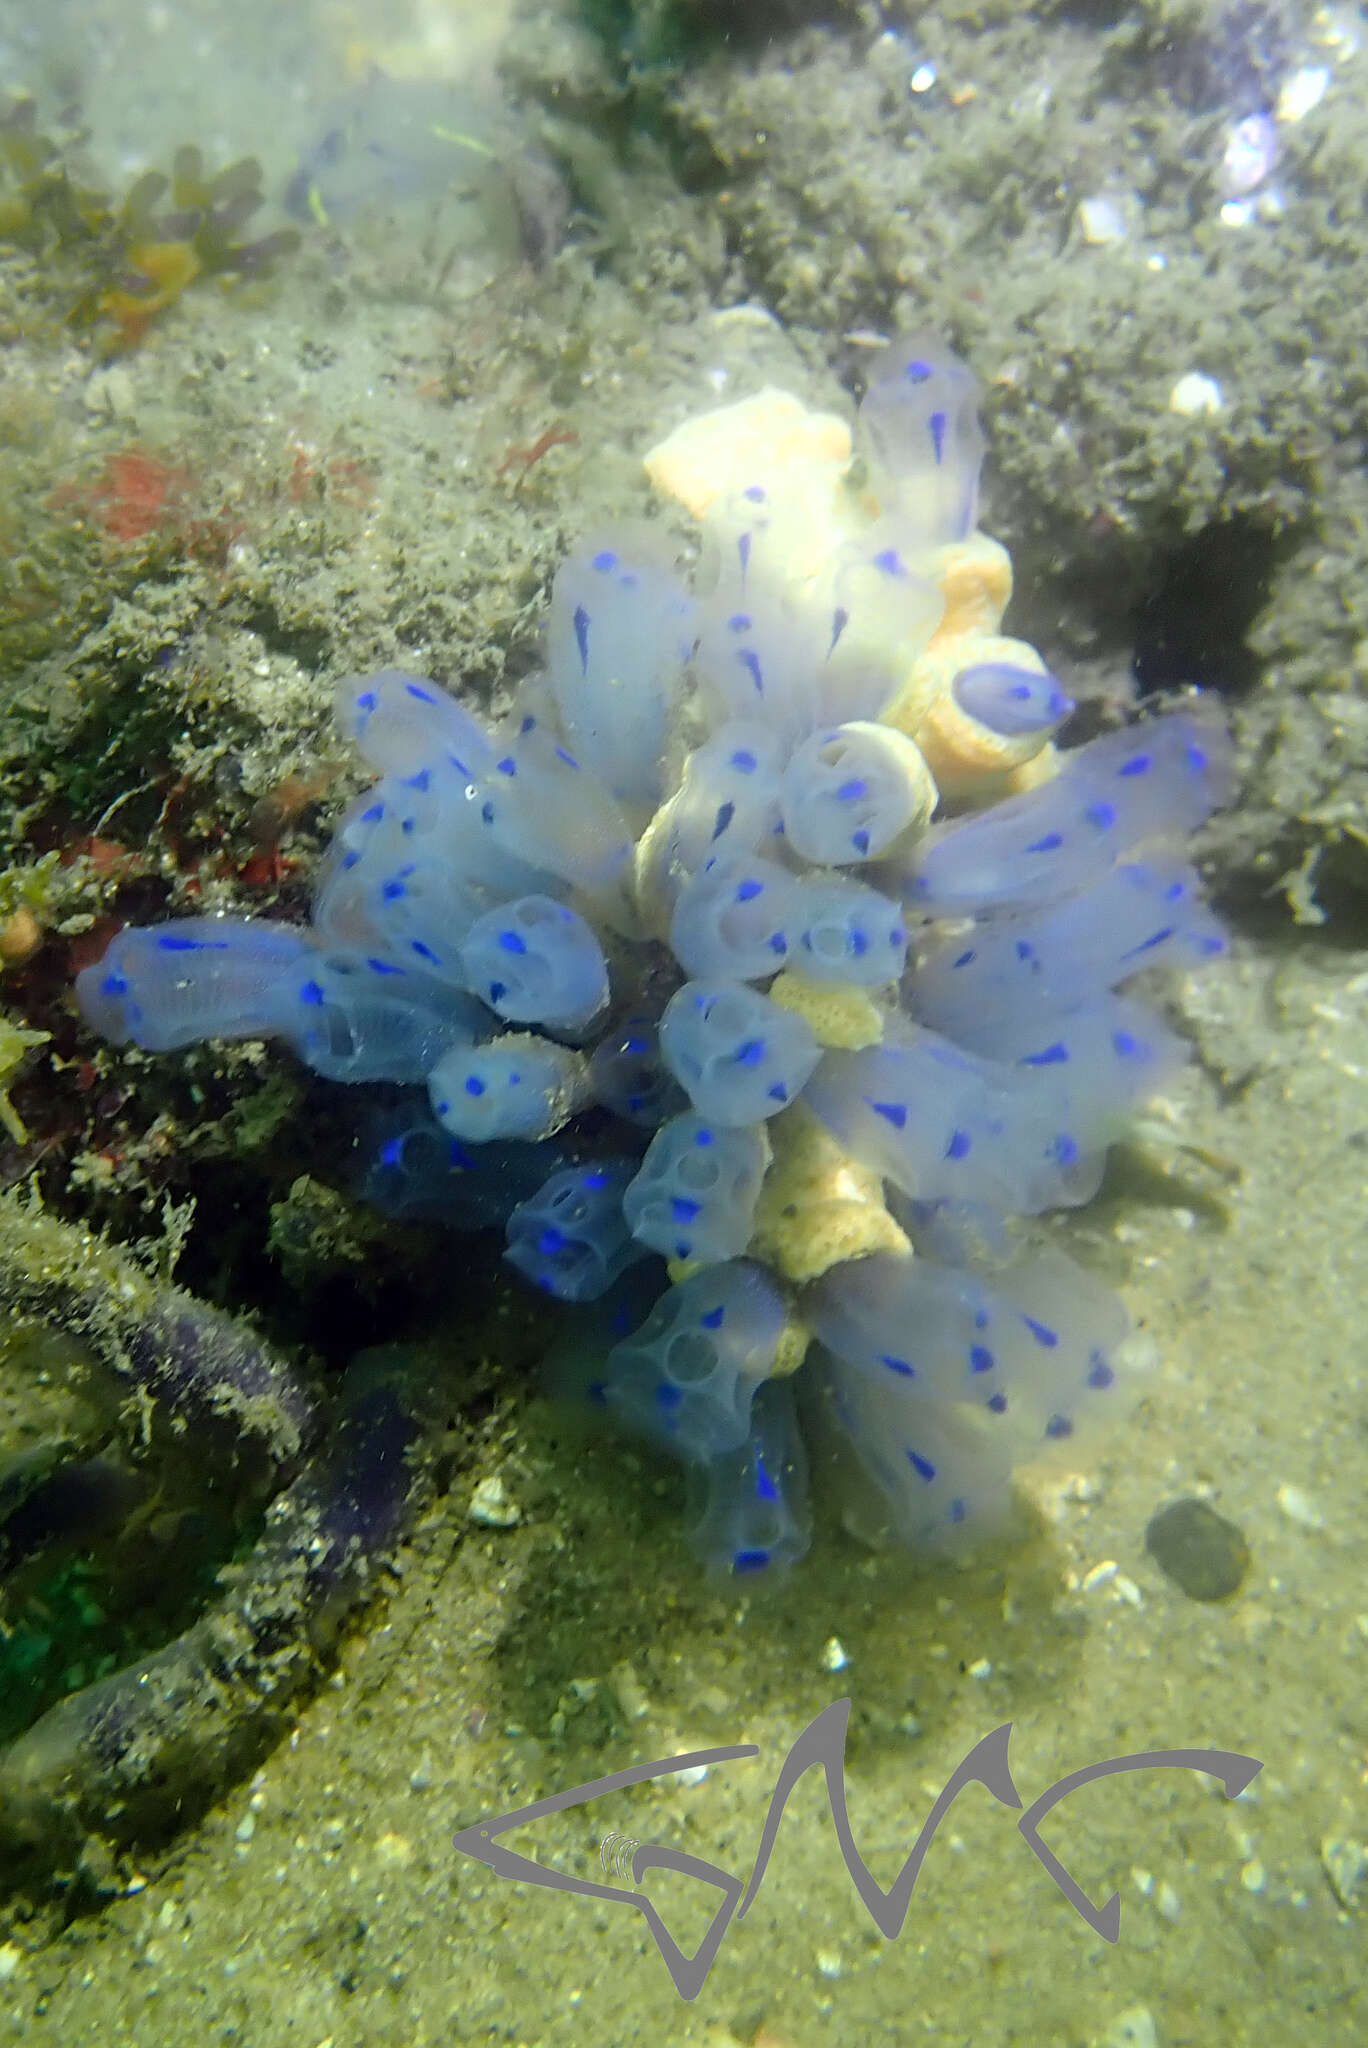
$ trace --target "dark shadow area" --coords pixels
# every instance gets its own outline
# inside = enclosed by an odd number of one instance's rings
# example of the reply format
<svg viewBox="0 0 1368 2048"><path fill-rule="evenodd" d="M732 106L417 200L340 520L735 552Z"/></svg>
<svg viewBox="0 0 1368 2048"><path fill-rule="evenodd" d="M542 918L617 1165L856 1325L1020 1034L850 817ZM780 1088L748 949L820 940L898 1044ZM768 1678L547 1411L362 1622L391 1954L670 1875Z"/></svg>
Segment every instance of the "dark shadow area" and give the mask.
<svg viewBox="0 0 1368 2048"><path fill-rule="evenodd" d="M1279 548L1275 536L1251 521L1239 518L1206 527L1176 548L1161 565L1150 594L1142 600L1136 621L1133 670L1141 694L1194 685L1238 696L1252 687L1262 665L1247 640L1255 619L1268 600Z"/></svg>

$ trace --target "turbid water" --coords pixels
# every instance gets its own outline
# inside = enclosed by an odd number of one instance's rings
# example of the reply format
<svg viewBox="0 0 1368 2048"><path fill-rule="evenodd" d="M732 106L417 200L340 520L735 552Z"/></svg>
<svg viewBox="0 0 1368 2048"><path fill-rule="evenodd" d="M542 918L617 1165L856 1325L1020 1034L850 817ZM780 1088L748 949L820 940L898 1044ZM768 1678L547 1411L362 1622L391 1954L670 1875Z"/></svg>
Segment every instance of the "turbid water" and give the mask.
<svg viewBox="0 0 1368 2048"><path fill-rule="evenodd" d="M1362 1213L1368 1069L1359 304L1366 28L1359 11L1267 6L610 8L213 8L100 6L0 10L0 50L70 188L116 196L63 213L10 110L3 318L4 981L10 1323L3 1416L8 1722L154 1654L209 1601L251 1634L229 1710L256 1731L229 1760L205 1744L205 1703L163 1700L145 1834L118 1820L119 1728L43 1779L37 1853L6 1875L0 2034L73 2043L661 2042L1046 2044L1061 2048L1362 2039L1368 1870ZM639 459L684 417L774 384L845 416L882 336L913 327L947 335L981 380L989 455L982 523L1012 547L1018 589L1010 616L1080 701L1078 742L1193 684L1214 692L1235 732L1240 794L1198 845L1230 952L1151 991L1194 1058L1132 1130L1096 1200L1041 1227L1123 1296L1140 1337L1127 1412L1019 1472L1025 1524L1011 1540L950 1561L862 1545L827 1494L809 1555L780 1583L708 1581L684 1544L677 1470L543 1399L537 1365L557 1322L499 1276L499 1243L392 1221L358 1202L353 1100L256 1042L158 1057L104 1048L73 1014L69 985L119 925L215 911L299 921L327 835L362 779L328 724L337 677L400 664L498 710L531 664L545 583L581 534L660 511ZM215 1461L153 1374L118 1382L131 1324L174 1271L184 1288L240 1318L330 1416L348 1356L393 1337L421 1359L423 1445L405 1527L347 1615L262 1600L250 1561L282 1478ZM1094 1908L1119 1895L1119 1934L1103 1940L981 1782L943 1815L897 1938L886 1939L854 1887L818 1770L794 1786L754 1904L730 1925L697 1997L683 1999L639 1910L498 1874L453 1845L457 1832L651 1761L751 1744L756 1751L561 1806L506 1838L552 1871L629 1892L632 1844L676 1851L748 1882L785 1758L825 1708L850 1701L843 1782L853 1842L886 1889L962 1759L1003 1724L1023 1805L1087 1766L1162 1750L1224 1750L1261 1764L1238 1798L1182 1766L1104 1775L1056 1804L1041 1836ZM153 307L118 195L194 141L205 177L255 152L264 203L233 229L237 250L293 226L300 245L191 276ZM87 1496L37 1584L16 1513L80 1446L142 1480L92 1535ZM689 1952L726 1894L661 1866L640 1887ZM137 1282L66 1237L24 1235L33 1205L133 1248ZM185 233L161 194L154 242Z"/></svg>

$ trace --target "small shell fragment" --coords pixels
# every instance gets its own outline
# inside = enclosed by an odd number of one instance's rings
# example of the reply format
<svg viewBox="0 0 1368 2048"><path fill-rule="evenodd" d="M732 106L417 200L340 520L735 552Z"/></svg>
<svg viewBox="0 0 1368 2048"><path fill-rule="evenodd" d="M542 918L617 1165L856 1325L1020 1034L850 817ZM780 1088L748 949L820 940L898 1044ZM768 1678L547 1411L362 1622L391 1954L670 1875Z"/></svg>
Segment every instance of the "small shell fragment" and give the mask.
<svg viewBox="0 0 1368 2048"><path fill-rule="evenodd" d="M1103 246L1124 241L1127 234L1126 223L1121 209L1115 201L1104 195L1093 195L1079 202L1076 215L1079 232L1086 243L1092 246Z"/></svg>
<svg viewBox="0 0 1368 2048"><path fill-rule="evenodd" d="M1276 125L1269 115L1257 112L1239 121L1230 132L1222 158L1219 175L1220 186L1227 198L1236 198L1254 191L1273 170L1278 152Z"/></svg>
<svg viewBox="0 0 1368 2048"><path fill-rule="evenodd" d="M1368 1899L1368 1843L1340 1837L1325 1837L1320 1846L1321 1861L1330 1887L1341 1907L1348 1912L1358 1910Z"/></svg>
<svg viewBox="0 0 1368 2048"><path fill-rule="evenodd" d="M1170 391L1168 402L1170 411L1189 417L1214 416L1224 410L1224 396L1218 382L1204 373L1194 370L1186 373L1177 380Z"/></svg>
<svg viewBox="0 0 1368 2048"><path fill-rule="evenodd" d="M1288 1482L1279 1486L1276 1497L1278 1505L1286 1518L1301 1527L1311 1530L1324 1529L1326 1517L1316 1501L1302 1489Z"/></svg>
<svg viewBox="0 0 1368 2048"><path fill-rule="evenodd" d="M1285 81L1279 93L1276 110L1278 120L1287 123L1295 123L1301 120L1315 108L1325 96L1331 81L1331 73L1327 67L1311 66L1299 69Z"/></svg>
<svg viewBox="0 0 1368 2048"><path fill-rule="evenodd" d="M482 1479L474 1489L467 1512L467 1519L478 1526L494 1528L512 1528L522 1520L520 1511L509 1495L502 1480L495 1476Z"/></svg>

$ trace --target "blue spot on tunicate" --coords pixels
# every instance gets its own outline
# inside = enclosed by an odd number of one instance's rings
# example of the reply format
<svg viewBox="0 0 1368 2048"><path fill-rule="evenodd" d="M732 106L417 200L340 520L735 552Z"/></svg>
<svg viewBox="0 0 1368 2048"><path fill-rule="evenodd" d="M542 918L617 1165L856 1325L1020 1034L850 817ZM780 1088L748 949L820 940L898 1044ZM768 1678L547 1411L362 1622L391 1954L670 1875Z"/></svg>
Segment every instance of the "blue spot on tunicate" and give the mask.
<svg viewBox="0 0 1368 2048"><path fill-rule="evenodd" d="M1048 1438L1056 1440L1066 1438L1073 1433L1073 1424L1070 1418L1061 1414L1056 1414L1050 1418L1045 1427L1045 1434Z"/></svg>
<svg viewBox="0 0 1368 2048"><path fill-rule="evenodd" d="M378 694L371 689L360 693L355 700L358 708L368 713L372 712L376 709L378 702Z"/></svg>
<svg viewBox="0 0 1368 2048"><path fill-rule="evenodd" d="M345 872L353 868L360 862L362 856L358 850L347 850L342 856L341 867Z"/></svg>
<svg viewBox="0 0 1368 2048"><path fill-rule="evenodd" d="M1112 1042L1115 1050L1121 1058L1142 1058L1147 1056L1148 1049L1142 1041L1128 1031L1118 1031L1113 1034Z"/></svg>
<svg viewBox="0 0 1368 2048"><path fill-rule="evenodd" d="M1075 1139L1067 1133L1060 1133L1054 1142L1054 1156L1059 1165L1068 1165L1073 1163L1079 1158L1079 1147Z"/></svg>
<svg viewBox="0 0 1368 2048"><path fill-rule="evenodd" d="M1056 1348L1059 1342L1058 1333L1046 1325L1023 1313L1022 1321L1037 1342L1044 1348Z"/></svg>
<svg viewBox="0 0 1368 2048"><path fill-rule="evenodd" d="M847 782L840 787L837 792L838 799L843 802L856 802L868 794L868 784L866 780L858 778Z"/></svg>
<svg viewBox="0 0 1368 2048"><path fill-rule="evenodd" d="M1006 1412L1008 1404L1007 1396L999 1391L990 1396L985 1404L991 1413L1000 1415Z"/></svg>
<svg viewBox="0 0 1368 2048"><path fill-rule="evenodd" d="M1169 926L1160 929L1120 956L1125 959L1156 948L1173 936L1173 927Z"/></svg>
<svg viewBox="0 0 1368 2048"><path fill-rule="evenodd" d="M1023 962L1033 958L1035 954L1035 949L1029 941L1020 939L1015 942L1015 949L1016 957Z"/></svg>
<svg viewBox="0 0 1368 2048"><path fill-rule="evenodd" d="M974 1345L970 1349L970 1360L971 1370L977 1374L993 1370L996 1362L994 1355L986 1346Z"/></svg>
<svg viewBox="0 0 1368 2048"><path fill-rule="evenodd" d="M700 1147L709 1147L713 1142L713 1132L706 1127L696 1132L694 1143Z"/></svg>
<svg viewBox="0 0 1368 2048"><path fill-rule="evenodd" d="M486 1091L486 1085L478 1076L472 1075L466 1079L464 1086L466 1093L474 1098L480 1098Z"/></svg>
<svg viewBox="0 0 1368 2048"><path fill-rule="evenodd" d="M849 620L849 612L843 608L839 607L834 610L832 617L832 632L828 650L828 657L832 654Z"/></svg>
<svg viewBox="0 0 1368 2048"><path fill-rule="evenodd" d="M405 686L407 693L416 700L429 704L435 705L438 701L436 695L410 680Z"/></svg>
<svg viewBox="0 0 1368 2048"><path fill-rule="evenodd" d="M914 1367L904 1359L894 1354L881 1354L881 1362L899 1375L911 1378L915 1376Z"/></svg>
<svg viewBox="0 0 1368 2048"><path fill-rule="evenodd" d="M507 929L499 933L498 938L500 947L511 954L518 955L523 955L527 952L526 942L516 930Z"/></svg>
<svg viewBox="0 0 1368 2048"><path fill-rule="evenodd" d="M735 814L735 805L729 801L719 806L710 840L715 842L729 826Z"/></svg>
<svg viewBox="0 0 1368 2048"><path fill-rule="evenodd" d="M361 815L361 822L370 823L378 822L383 818L385 808L383 802L378 802L368 807Z"/></svg>
<svg viewBox="0 0 1368 2048"><path fill-rule="evenodd" d="M1025 851L1032 854L1050 852L1058 849L1063 844L1062 835L1057 832L1051 832L1026 846Z"/></svg>
<svg viewBox="0 0 1368 2048"><path fill-rule="evenodd" d="M589 615L583 606L577 606L573 615L573 628L580 657L582 672L587 673Z"/></svg>
<svg viewBox="0 0 1368 2048"><path fill-rule="evenodd" d="M756 756L747 750L737 750L730 756L730 765L742 773L749 774L755 772L757 765Z"/></svg>
<svg viewBox="0 0 1368 2048"><path fill-rule="evenodd" d="M779 1490L769 1474L762 1456L757 1454L755 1488L757 1498L771 1501L779 1499Z"/></svg>
<svg viewBox="0 0 1368 2048"><path fill-rule="evenodd" d="M867 856L870 846L870 836L867 830L861 829L852 835L852 844L861 856Z"/></svg>
<svg viewBox="0 0 1368 2048"><path fill-rule="evenodd" d="M857 927L851 927L849 934L849 949L852 955L857 958L861 957L868 951L869 941L865 933Z"/></svg>
<svg viewBox="0 0 1368 2048"><path fill-rule="evenodd" d="M745 613L737 613L730 616L727 622L729 629L735 633L740 633L750 631L753 625L752 617Z"/></svg>
<svg viewBox="0 0 1368 2048"><path fill-rule="evenodd" d="M776 1083L767 1091L770 1099L783 1103L787 1101L789 1092L787 1086L782 1083Z"/></svg>
<svg viewBox="0 0 1368 2048"><path fill-rule="evenodd" d="M742 494L745 499L752 503L761 503L765 502L767 494L763 487L755 484L744 488Z"/></svg>
<svg viewBox="0 0 1368 2048"><path fill-rule="evenodd" d="M403 779L405 786L412 788L420 792L426 792L430 785L430 770L424 767L411 776Z"/></svg>
<svg viewBox="0 0 1368 2048"><path fill-rule="evenodd" d="M1087 807L1084 813L1086 820L1096 828L1100 830L1108 829L1115 824L1118 815L1115 807L1108 802L1098 802Z"/></svg>
<svg viewBox="0 0 1368 2048"><path fill-rule="evenodd" d="M542 1232L538 1240L538 1249L544 1256L553 1256L565 1249L567 1241L561 1232L554 1226L550 1226Z"/></svg>
<svg viewBox="0 0 1368 2048"><path fill-rule="evenodd" d="M682 1390L670 1383L663 1383L657 1388L655 1397L658 1405L663 1409L672 1409L678 1406L682 1399Z"/></svg>
<svg viewBox="0 0 1368 2048"><path fill-rule="evenodd" d="M907 1107L901 1103L891 1102L882 1103L872 1101L866 1098L869 1107L900 1131L905 1127L907 1118Z"/></svg>
<svg viewBox="0 0 1368 2048"><path fill-rule="evenodd" d="M747 649L742 652L739 658L743 667L745 667L750 676L755 689L758 693L763 695L764 685L759 659L754 650Z"/></svg>
<svg viewBox="0 0 1368 2048"><path fill-rule="evenodd" d="M889 575L898 576L904 574L904 566L896 549L888 548L873 557L873 566Z"/></svg>
<svg viewBox="0 0 1368 2048"><path fill-rule="evenodd" d="M101 991L107 996L120 997L127 993L129 985L128 981L122 974L112 973L105 977L101 984Z"/></svg>
<svg viewBox="0 0 1368 2048"><path fill-rule="evenodd" d="M612 550L602 550L592 558L591 566L601 573L605 573L617 566L619 557Z"/></svg>
<svg viewBox="0 0 1368 2048"><path fill-rule="evenodd" d="M949 1521L957 1526L965 1520L967 1513L967 1507L965 1502L961 1497L956 1497L949 1502L948 1513Z"/></svg>
<svg viewBox="0 0 1368 2048"><path fill-rule="evenodd" d="M573 769L578 771L580 767L579 761L564 748L558 745L554 750L556 757Z"/></svg>
<svg viewBox="0 0 1368 2048"><path fill-rule="evenodd" d="M410 941L411 948L416 954L434 964L440 964L440 957L428 946L421 940L414 939Z"/></svg>
<svg viewBox="0 0 1368 2048"><path fill-rule="evenodd" d="M516 776L517 771L516 762L509 756L496 763L497 771L510 778Z"/></svg>
<svg viewBox="0 0 1368 2048"><path fill-rule="evenodd" d="M381 1163L388 1167L398 1168L402 1164L403 1150L403 1139L396 1136L383 1144L379 1155Z"/></svg>
<svg viewBox="0 0 1368 2048"><path fill-rule="evenodd" d="M764 884L753 878L747 878L738 885L735 894L737 903L745 903L753 900L762 893Z"/></svg>
<svg viewBox="0 0 1368 2048"><path fill-rule="evenodd" d="M174 934L167 934L159 937L157 942L159 949L171 952L187 952L203 950L227 950L225 942L206 942Z"/></svg>
<svg viewBox="0 0 1368 2048"><path fill-rule="evenodd" d="M387 902L394 902L405 896L407 892L404 882L397 879L392 879L385 882L382 886L382 899Z"/></svg>
<svg viewBox="0 0 1368 2048"><path fill-rule="evenodd" d="M1089 1387L1098 1390L1105 1390L1114 1383L1115 1375L1112 1368L1100 1352L1094 1351L1091 1355L1087 1381Z"/></svg>
<svg viewBox="0 0 1368 2048"><path fill-rule="evenodd" d="M325 999L323 989L317 981L311 979L300 988L300 1000L313 1007L322 1005Z"/></svg>
<svg viewBox="0 0 1368 2048"><path fill-rule="evenodd" d="M722 1327L725 1316L725 1308L722 1304L714 1309L706 1312L700 1317L701 1327L714 1331Z"/></svg>
<svg viewBox="0 0 1368 2048"><path fill-rule="evenodd" d="M738 1575L757 1572L767 1568L770 1561L770 1552L761 1548L749 1548L735 1552L732 1562L733 1571Z"/></svg>
<svg viewBox="0 0 1368 2048"><path fill-rule="evenodd" d="M483 823L487 825L493 825L495 817L495 809L491 802L486 801L481 807L481 815Z"/></svg>
<svg viewBox="0 0 1368 2048"><path fill-rule="evenodd" d="M368 956L367 963L373 972L382 976L403 976L404 970L397 965L374 956Z"/></svg>
<svg viewBox="0 0 1368 2048"><path fill-rule="evenodd" d="M787 950L787 941L781 933L775 933L769 938L768 943L770 950L780 957L786 956Z"/></svg>
<svg viewBox="0 0 1368 2048"><path fill-rule="evenodd" d="M938 464L943 461L945 435L949 417L944 410L936 410L930 415L929 424L932 436L935 458Z"/></svg>
<svg viewBox="0 0 1368 2048"><path fill-rule="evenodd" d="M699 1215L700 1203L684 1197L673 1197L671 1201L671 1213L674 1221L681 1224L694 1220Z"/></svg>
<svg viewBox="0 0 1368 2048"><path fill-rule="evenodd" d="M952 963L952 967L958 969L971 963L975 957L974 949L969 949L957 957Z"/></svg>
<svg viewBox="0 0 1368 2048"><path fill-rule="evenodd" d="M751 1066L759 1064L765 1056L765 1042L763 1038L754 1038L745 1041L737 1048L734 1057L738 1065Z"/></svg>
<svg viewBox="0 0 1368 2048"><path fill-rule="evenodd" d="M909 1449L906 1454L909 1461L919 1476L928 1483L934 1480L936 1475L936 1469L933 1463L913 1450Z"/></svg>
<svg viewBox="0 0 1368 2048"><path fill-rule="evenodd" d="M507 985L497 981L489 983L489 1000L491 1004L496 1005L507 995Z"/></svg>
<svg viewBox="0 0 1368 2048"><path fill-rule="evenodd" d="M1031 1055L1023 1056L1019 1063L1034 1067L1039 1067L1067 1062L1070 1056L1067 1047L1061 1042L1056 1041L1039 1052Z"/></svg>
<svg viewBox="0 0 1368 2048"><path fill-rule="evenodd" d="M1118 773L1121 777L1135 777L1148 772L1152 764L1151 756L1141 753L1132 757L1119 768Z"/></svg>
<svg viewBox="0 0 1368 2048"><path fill-rule="evenodd" d="M913 358L905 365L903 375L910 383L919 384L928 380L933 374L934 366L923 359Z"/></svg>
<svg viewBox="0 0 1368 2048"><path fill-rule="evenodd" d="M1207 755L1204 750L1194 745L1190 745L1187 749L1187 757L1189 765L1194 771L1200 773L1204 771L1209 764Z"/></svg>
<svg viewBox="0 0 1368 2048"><path fill-rule="evenodd" d="M952 1134L946 1147L944 1156L948 1160L957 1161L966 1157L972 1147L969 1133L961 1129L957 1129Z"/></svg>

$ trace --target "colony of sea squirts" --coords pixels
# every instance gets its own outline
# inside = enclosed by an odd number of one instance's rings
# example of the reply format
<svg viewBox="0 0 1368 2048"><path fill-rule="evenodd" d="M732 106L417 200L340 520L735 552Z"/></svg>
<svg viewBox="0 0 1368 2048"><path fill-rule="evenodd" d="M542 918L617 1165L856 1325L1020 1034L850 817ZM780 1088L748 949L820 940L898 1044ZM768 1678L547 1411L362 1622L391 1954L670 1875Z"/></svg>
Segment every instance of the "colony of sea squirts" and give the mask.
<svg viewBox="0 0 1368 2048"><path fill-rule="evenodd" d="M647 457L648 473L701 520L701 561L690 592L649 529L595 536L564 562L552 589L542 667L495 726L427 679L392 669L338 686L337 721L377 776L340 822L305 926L214 917L123 930L77 984L86 1019L108 1039L166 1052L205 1038L278 1038L320 1075L414 1091L369 1166L367 1192L393 1210L504 1228L508 1263L583 1320L588 1396L621 1427L681 1459L690 1474L689 1542L712 1570L755 1574L793 1563L809 1544L808 1457L837 1441L873 1487L894 1536L933 1549L1002 1522L1014 1468L1116 1403L1130 1326L1120 1299L1058 1251L1014 1253L1009 1220L1088 1202L1099 1186L1108 1146L1183 1064L1184 1046L1127 984L1144 969L1196 966L1224 948L1182 843L1229 790L1223 724L1200 700L1069 751L1052 743L1072 704L1033 648L1001 634L1011 563L976 526L982 446L972 375L946 351L916 339L889 347L850 429L774 391L687 423Z"/></svg>

